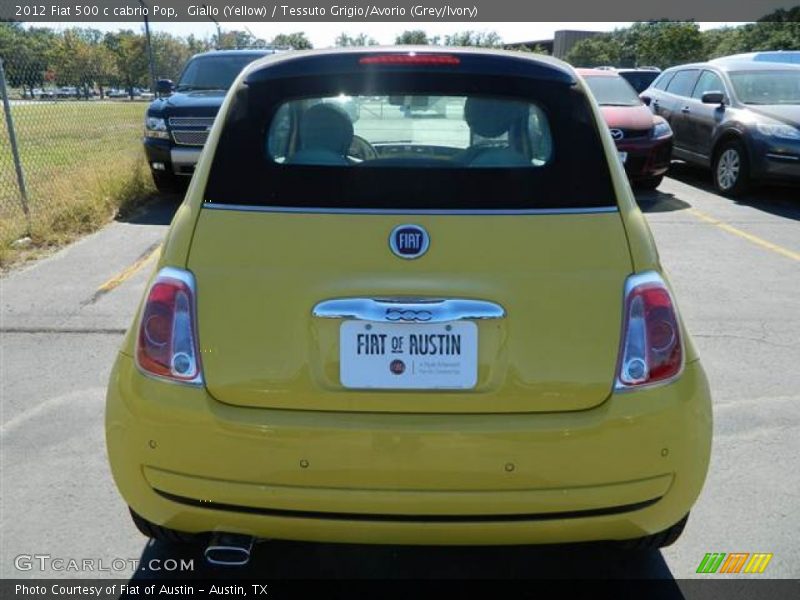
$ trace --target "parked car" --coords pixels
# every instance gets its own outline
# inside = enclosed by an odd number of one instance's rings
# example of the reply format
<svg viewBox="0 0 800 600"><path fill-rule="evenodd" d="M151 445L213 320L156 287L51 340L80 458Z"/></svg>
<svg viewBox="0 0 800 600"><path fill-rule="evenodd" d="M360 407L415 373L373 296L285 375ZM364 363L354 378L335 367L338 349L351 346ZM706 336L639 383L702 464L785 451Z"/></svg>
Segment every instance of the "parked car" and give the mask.
<svg viewBox="0 0 800 600"><path fill-rule="evenodd" d="M56 90L56 97L59 98L65 99L78 97L78 91L76 87L70 86L62 86Z"/></svg>
<svg viewBox="0 0 800 600"><path fill-rule="evenodd" d="M144 146L154 183L159 190L169 192L182 190L189 181L220 106L230 85L245 66L254 60L281 51L276 49L253 49L213 51L195 55L186 64L176 86L169 80L160 80L162 97L155 100L148 107L145 120Z"/></svg>
<svg viewBox="0 0 800 600"><path fill-rule="evenodd" d="M677 309L645 220L637 207L607 128L582 79L566 63L547 57L491 50L402 47L395 49L353 48L285 54L253 62L233 81L137 314L116 361L107 391L106 436L113 475L140 531L153 538L207 543L206 557L217 564L246 564L254 538L401 544L511 544L613 540L643 548L669 544L678 537L704 481L711 447L711 402L704 372ZM404 117L399 110L372 110L397 93L447 102L446 118ZM324 101L342 94L363 101L360 119L354 124L343 107Z"/></svg>
<svg viewBox="0 0 800 600"><path fill-rule="evenodd" d="M721 193L733 196L744 194L751 181L797 182L800 178L800 66L748 60L738 61L733 60L685 65L666 70L641 96L654 112L668 120L674 132L673 157L711 168L715 187Z"/></svg>
<svg viewBox="0 0 800 600"><path fill-rule="evenodd" d="M616 70L577 69L578 73L585 79L588 86L600 106L604 119L610 130L624 164L626 172L632 184L643 189L655 189L662 182L664 174L669 170L672 148L672 132L668 123L661 117L653 115L631 86Z"/></svg>
<svg viewBox="0 0 800 600"><path fill-rule="evenodd" d="M56 90L48 88L34 88L33 93L34 97L41 99L52 99L56 98Z"/></svg>
<svg viewBox="0 0 800 600"><path fill-rule="evenodd" d="M634 89L638 93L640 93L649 87L652 82L658 77L661 71L656 67L641 67L639 68L626 68L616 69L616 73L626 80Z"/></svg>

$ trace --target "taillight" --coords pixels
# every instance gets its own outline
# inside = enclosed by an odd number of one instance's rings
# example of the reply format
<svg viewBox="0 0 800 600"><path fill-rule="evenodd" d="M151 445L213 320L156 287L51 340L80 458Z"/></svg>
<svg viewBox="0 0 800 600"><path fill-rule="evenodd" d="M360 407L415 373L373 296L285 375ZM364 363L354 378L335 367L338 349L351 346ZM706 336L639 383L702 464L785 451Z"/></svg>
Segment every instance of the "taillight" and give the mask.
<svg viewBox="0 0 800 600"><path fill-rule="evenodd" d="M191 272L166 266L159 272L147 295L139 327L136 355L138 365L144 372L160 377L183 382L199 383L203 381L197 344L195 314L195 287L194 278Z"/></svg>
<svg viewBox="0 0 800 600"><path fill-rule="evenodd" d="M683 349L676 309L669 291L663 279L658 273L652 271L630 276L625 285L625 306L621 347L617 378L617 388L625 388L643 386L665 381L679 375L683 365Z"/></svg>
<svg viewBox="0 0 800 600"><path fill-rule="evenodd" d="M366 65L398 65L421 66L452 66L460 64L460 59L456 56L445 54L419 54L415 52L401 53L371 55L365 56L359 59L359 64Z"/></svg>

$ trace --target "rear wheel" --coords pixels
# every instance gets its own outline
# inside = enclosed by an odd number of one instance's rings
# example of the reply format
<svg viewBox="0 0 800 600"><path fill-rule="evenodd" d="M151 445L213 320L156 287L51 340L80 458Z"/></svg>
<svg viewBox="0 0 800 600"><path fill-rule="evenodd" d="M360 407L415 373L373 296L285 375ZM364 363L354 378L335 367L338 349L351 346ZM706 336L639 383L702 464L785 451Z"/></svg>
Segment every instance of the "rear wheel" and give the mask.
<svg viewBox="0 0 800 600"><path fill-rule="evenodd" d="M655 534L636 539L621 542L622 548L627 550L642 551L653 550L671 545L678 540L684 529L689 517L688 512L680 521L668 528Z"/></svg>
<svg viewBox="0 0 800 600"><path fill-rule="evenodd" d="M202 541L202 534L197 534L182 532L154 524L143 517L139 515L129 508L130 513L133 521L138 530L145 536L159 541L171 544L193 544Z"/></svg>
<svg viewBox="0 0 800 600"><path fill-rule="evenodd" d="M654 190L662 183L664 176L660 175L661 176L651 177L634 182L633 186L638 189L645 190Z"/></svg>
<svg viewBox="0 0 800 600"><path fill-rule="evenodd" d="M724 195L733 197L741 195L746 192L749 184L749 163L745 147L739 140L730 140L722 144L715 154L712 166L714 184L717 191Z"/></svg>

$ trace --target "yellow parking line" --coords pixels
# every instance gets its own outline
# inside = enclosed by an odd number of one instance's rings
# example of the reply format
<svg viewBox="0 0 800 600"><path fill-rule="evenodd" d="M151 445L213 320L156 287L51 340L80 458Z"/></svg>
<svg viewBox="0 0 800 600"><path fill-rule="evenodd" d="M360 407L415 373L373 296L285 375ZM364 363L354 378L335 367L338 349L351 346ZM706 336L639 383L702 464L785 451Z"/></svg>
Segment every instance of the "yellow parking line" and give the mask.
<svg viewBox="0 0 800 600"><path fill-rule="evenodd" d="M104 293L112 290L117 287L136 273L157 257L161 246L161 242L149 249L134 262L119 273L108 280L98 287L97 293Z"/></svg>
<svg viewBox="0 0 800 600"><path fill-rule="evenodd" d="M759 237L732 226L726 223L716 219L694 208L687 211L700 219L716 226L728 232L738 236L764 248L791 259L800 261L800 253L792 251L779 245L769 242Z"/></svg>

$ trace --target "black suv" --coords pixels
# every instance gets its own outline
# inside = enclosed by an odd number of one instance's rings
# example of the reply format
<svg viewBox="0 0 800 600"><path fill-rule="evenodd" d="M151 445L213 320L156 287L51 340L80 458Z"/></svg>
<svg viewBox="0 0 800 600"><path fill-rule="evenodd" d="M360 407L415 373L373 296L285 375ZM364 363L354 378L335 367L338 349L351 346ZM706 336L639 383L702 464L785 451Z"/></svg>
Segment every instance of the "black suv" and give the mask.
<svg viewBox="0 0 800 600"><path fill-rule="evenodd" d="M162 96L151 103L146 112L144 142L145 150L155 185L161 191L178 191L188 183L214 120L228 89L245 66L256 59L282 51L274 48L264 49L232 50L212 51L196 55L188 61L176 86L171 80L158 81L158 91Z"/></svg>
<svg viewBox="0 0 800 600"><path fill-rule="evenodd" d="M673 131L673 157L711 168L716 189L723 194L733 196L743 194L751 180L764 180L800 182L800 66L745 60L719 60L680 66L665 70L641 96L654 113L668 119Z"/></svg>

